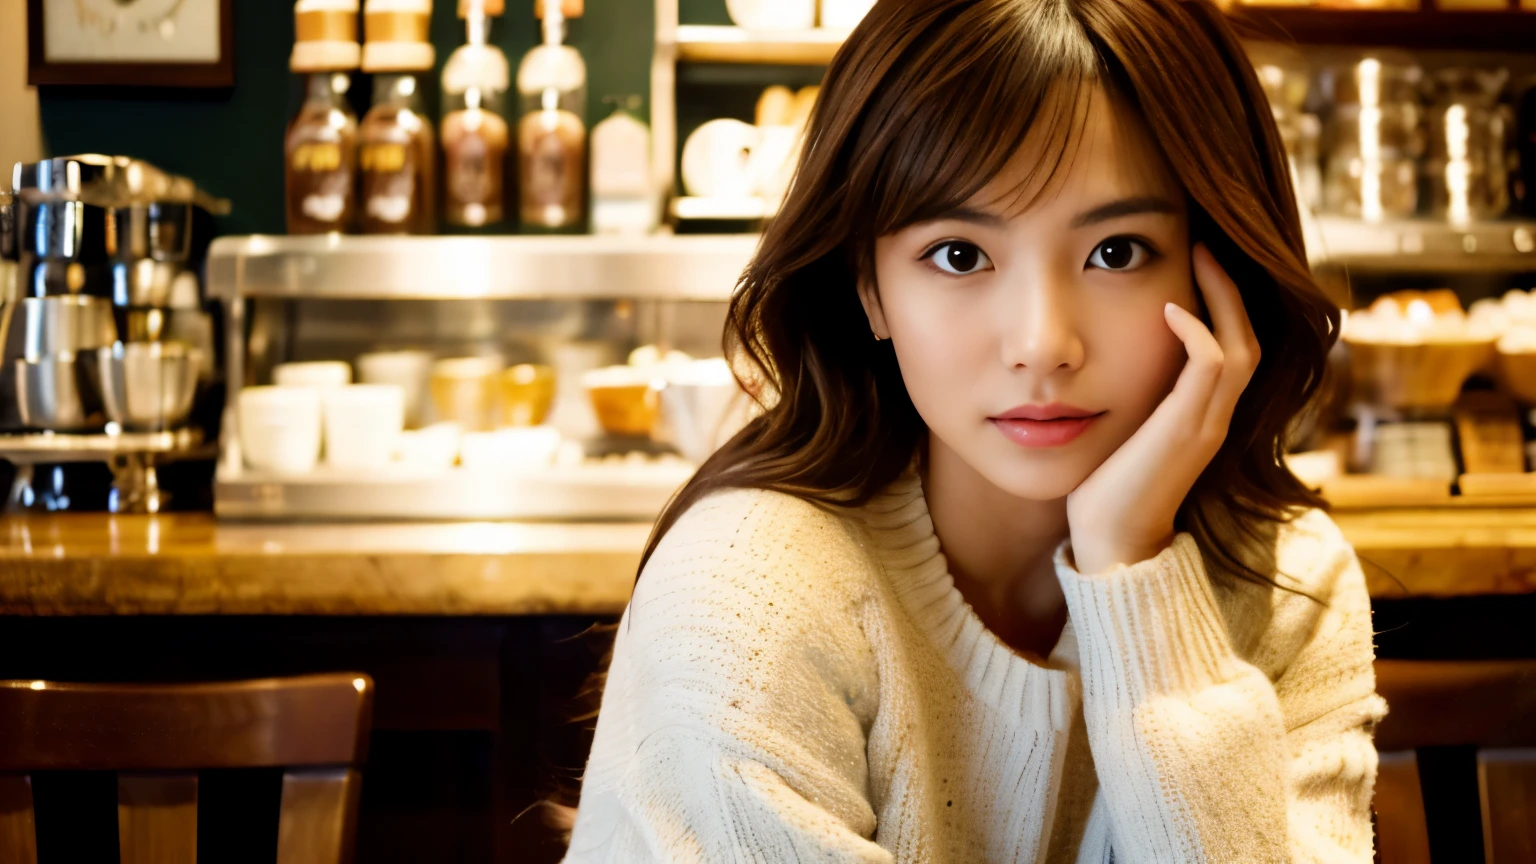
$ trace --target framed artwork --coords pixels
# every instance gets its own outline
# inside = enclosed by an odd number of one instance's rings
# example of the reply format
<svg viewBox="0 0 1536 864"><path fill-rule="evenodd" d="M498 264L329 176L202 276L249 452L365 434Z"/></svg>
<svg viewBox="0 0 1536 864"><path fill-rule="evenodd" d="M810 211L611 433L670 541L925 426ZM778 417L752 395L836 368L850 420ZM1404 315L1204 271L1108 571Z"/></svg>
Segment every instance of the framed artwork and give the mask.
<svg viewBox="0 0 1536 864"><path fill-rule="evenodd" d="M234 86L232 0L27 0L28 46L28 83L32 85L73 85L216 88Z"/></svg>

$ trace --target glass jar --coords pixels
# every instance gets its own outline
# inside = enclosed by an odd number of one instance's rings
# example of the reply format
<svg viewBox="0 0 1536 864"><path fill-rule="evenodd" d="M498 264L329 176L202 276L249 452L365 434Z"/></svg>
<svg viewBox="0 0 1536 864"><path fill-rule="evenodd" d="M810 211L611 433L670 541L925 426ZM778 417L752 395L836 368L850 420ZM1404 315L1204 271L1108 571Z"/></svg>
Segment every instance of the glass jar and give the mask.
<svg viewBox="0 0 1536 864"><path fill-rule="evenodd" d="M1333 91L1334 104L1326 146L1323 197L1324 211L1372 222L1412 217L1419 209L1418 163L1424 149L1424 124L1421 103L1422 69L1411 62L1372 56L1327 77Z"/></svg>
<svg viewBox="0 0 1536 864"><path fill-rule="evenodd" d="M1433 84L1434 97L1429 113L1427 151L1423 166L1424 190L1429 215L1460 225L1502 217L1509 209L1510 152L1512 120L1498 100L1509 77L1506 69L1449 68L1436 73Z"/></svg>

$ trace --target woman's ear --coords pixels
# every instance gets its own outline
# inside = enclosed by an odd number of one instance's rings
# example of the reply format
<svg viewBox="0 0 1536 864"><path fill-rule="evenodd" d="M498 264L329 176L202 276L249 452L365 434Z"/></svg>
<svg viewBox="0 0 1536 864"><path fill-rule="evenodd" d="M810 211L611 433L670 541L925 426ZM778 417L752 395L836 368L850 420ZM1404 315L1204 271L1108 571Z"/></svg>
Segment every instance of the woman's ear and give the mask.
<svg viewBox="0 0 1536 864"><path fill-rule="evenodd" d="M885 320L879 297L878 289L872 278L860 277L857 286L857 291L860 302L866 314L871 329L877 341L882 341L890 338L890 332Z"/></svg>

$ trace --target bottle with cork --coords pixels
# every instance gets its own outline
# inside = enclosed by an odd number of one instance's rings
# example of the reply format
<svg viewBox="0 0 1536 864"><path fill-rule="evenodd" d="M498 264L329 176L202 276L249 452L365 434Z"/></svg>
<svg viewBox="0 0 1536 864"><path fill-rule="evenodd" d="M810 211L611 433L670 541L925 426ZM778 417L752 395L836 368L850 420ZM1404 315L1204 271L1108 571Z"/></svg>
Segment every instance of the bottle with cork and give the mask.
<svg viewBox="0 0 1536 864"><path fill-rule="evenodd" d="M359 230L366 234L430 234L435 230L436 180L435 124L426 116L423 106L422 76L432 69L436 56L429 40L431 0L366 0L364 19L365 39L361 57L363 71L375 74L372 105L359 127Z"/></svg>
<svg viewBox="0 0 1536 864"><path fill-rule="evenodd" d="M285 207L287 231L292 235L350 231L354 216L357 119L344 97L352 82L349 73L358 69L361 51L357 41L358 0L298 0L294 8L296 40L290 59L291 71L306 76L306 96L285 135Z"/></svg>
<svg viewBox="0 0 1536 864"><path fill-rule="evenodd" d="M510 67L504 52L488 42L489 18L503 14L504 0L459 0L459 14L466 20L467 42L451 54L442 73L443 111L441 138L444 161L444 221L451 225L478 228L502 222L505 217L506 163L510 148L509 126L505 118L505 97L510 86Z"/></svg>
<svg viewBox="0 0 1536 864"><path fill-rule="evenodd" d="M578 51L563 43L567 20L582 15L582 0L536 0L534 13L542 19L542 43L526 54L519 67L517 81L520 99L520 116L517 129L520 224L525 232L579 232L584 228L586 204L585 182L587 170L586 67Z"/></svg>

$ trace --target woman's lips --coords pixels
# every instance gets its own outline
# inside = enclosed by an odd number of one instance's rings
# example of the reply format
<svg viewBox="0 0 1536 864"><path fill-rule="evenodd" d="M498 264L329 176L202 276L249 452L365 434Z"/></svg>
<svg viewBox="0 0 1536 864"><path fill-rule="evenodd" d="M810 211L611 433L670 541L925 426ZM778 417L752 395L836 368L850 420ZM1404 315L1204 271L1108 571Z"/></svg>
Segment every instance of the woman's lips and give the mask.
<svg viewBox="0 0 1536 864"><path fill-rule="evenodd" d="M1045 448L1062 446L1076 439L1103 415L1102 413L1077 417L1060 417L1055 419L991 418L992 422L1006 438L1018 445L1031 448Z"/></svg>

